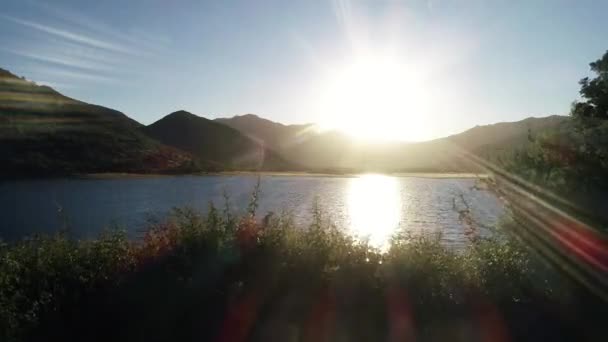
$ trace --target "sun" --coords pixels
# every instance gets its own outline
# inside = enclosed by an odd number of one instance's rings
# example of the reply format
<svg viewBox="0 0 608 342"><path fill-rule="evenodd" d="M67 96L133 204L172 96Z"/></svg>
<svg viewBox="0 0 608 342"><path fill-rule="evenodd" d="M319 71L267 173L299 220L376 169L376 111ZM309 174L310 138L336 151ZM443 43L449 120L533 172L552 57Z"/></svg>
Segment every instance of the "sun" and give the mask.
<svg viewBox="0 0 608 342"><path fill-rule="evenodd" d="M324 84L321 99L322 126L343 131L355 137L367 140L408 140L413 141L420 140L429 135L429 128L423 124L428 95L426 92L421 71L413 66L390 57L376 56L366 56L355 60L351 63L344 64L331 69Z"/></svg>

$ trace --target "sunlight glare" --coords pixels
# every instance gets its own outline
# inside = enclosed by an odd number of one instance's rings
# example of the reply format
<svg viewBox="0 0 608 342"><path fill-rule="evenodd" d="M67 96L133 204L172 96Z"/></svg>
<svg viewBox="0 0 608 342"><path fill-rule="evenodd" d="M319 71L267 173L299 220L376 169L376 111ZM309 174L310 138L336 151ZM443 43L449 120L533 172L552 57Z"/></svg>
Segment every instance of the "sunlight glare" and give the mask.
<svg viewBox="0 0 608 342"><path fill-rule="evenodd" d="M389 247L390 239L399 226L401 215L401 198L397 179L393 177L382 175L369 174L350 179L347 201L350 221L350 228L352 235L359 239L363 240L367 239L371 246L378 248L382 251L386 251Z"/></svg>
<svg viewBox="0 0 608 342"><path fill-rule="evenodd" d="M389 57L367 57L358 59L352 63L333 69L325 83L325 90L321 97L321 110L324 119L323 126L341 130L358 138L369 140L418 140L429 135L428 128L423 122L427 100L423 79L420 68L402 62L397 59Z"/></svg>

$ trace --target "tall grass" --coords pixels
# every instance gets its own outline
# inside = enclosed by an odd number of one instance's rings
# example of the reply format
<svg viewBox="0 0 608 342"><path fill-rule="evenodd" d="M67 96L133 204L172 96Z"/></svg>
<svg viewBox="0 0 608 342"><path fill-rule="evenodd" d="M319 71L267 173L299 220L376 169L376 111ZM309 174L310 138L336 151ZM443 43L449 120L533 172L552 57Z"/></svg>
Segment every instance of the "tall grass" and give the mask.
<svg viewBox="0 0 608 342"><path fill-rule="evenodd" d="M0 341L40 340L154 340L212 340L216 341L273 340L281 341L474 340L486 341L595 339L602 336L605 307L597 301L592 307L577 286L537 259L533 251L514 238L475 242L464 251L452 251L433 237L395 236L387 252L381 252L351 237L315 209L310 226L298 227L288 215L268 215L260 220L255 217L255 203L244 216L236 216L228 209L210 208L206 216L187 209L178 209L164 221L154 224L141 240L131 241L120 231L107 232L95 240L75 241L63 235L36 237L0 246Z"/></svg>

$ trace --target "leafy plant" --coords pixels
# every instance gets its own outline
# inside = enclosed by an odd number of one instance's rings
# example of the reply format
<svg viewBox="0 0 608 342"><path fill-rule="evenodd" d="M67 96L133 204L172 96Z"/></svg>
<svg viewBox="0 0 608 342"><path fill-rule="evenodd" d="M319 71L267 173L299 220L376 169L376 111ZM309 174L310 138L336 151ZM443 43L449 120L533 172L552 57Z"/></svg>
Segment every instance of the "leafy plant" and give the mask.
<svg viewBox="0 0 608 342"><path fill-rule="evenodd" d="M313 339L322 335L332 339L365 340L383 340L396 333L396 322L406 319L413 335L423 340L436 338L439 331L445 339L455 324L471 330L486 310L500 312L508 324L509 334L526 340L530 324L554 337L567 338L580 329L600 326L592 317L603 310L601 305L580 307L579 292L554 269L538 262L532 250L517 240L504 236L496 240L474 242L464 251L451 250L433 236L397 235L385 253L349 236L347 231L335 226L317 206L310 226L297 226L289 215L270 215L259 221L252 212L240 217L219 211L212 204L206 216L187 209L177 209L165 220L153 225L140 241L130 241L119 231L106 232L96 240L74 241L63 235L30 238L16 243L0 245L0 338L4 341L56 338L82 340L150 340L227 338L236 331L251 340L286 339L293 334ZM582 325L574 324L566 318L547 313L546 306L595 313Z"/></svg>

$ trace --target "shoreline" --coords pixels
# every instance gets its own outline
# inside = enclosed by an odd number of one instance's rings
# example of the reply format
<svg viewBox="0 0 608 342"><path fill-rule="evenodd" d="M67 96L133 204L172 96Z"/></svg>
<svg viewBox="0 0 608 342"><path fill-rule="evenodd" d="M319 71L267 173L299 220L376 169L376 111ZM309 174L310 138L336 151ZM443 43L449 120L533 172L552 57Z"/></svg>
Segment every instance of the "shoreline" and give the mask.
<svg viewBox="0 0 608 342"><path fill-rule="evenodd" d="M403 172L393 173L371 172L349 173L306 172L300 171L223 171L219 172L200 173L178 174L159 174L133 173L95 173L72 176L65 177L65 178L84 179L131 179L186 176L197 176L201 177L210 176L254 176L277 177L315 177L338 178L353 178L368 175L381 175L402 178L420 178L443 179L486 179L490 178L490 174L479 173L457 172Z"/></svg>

